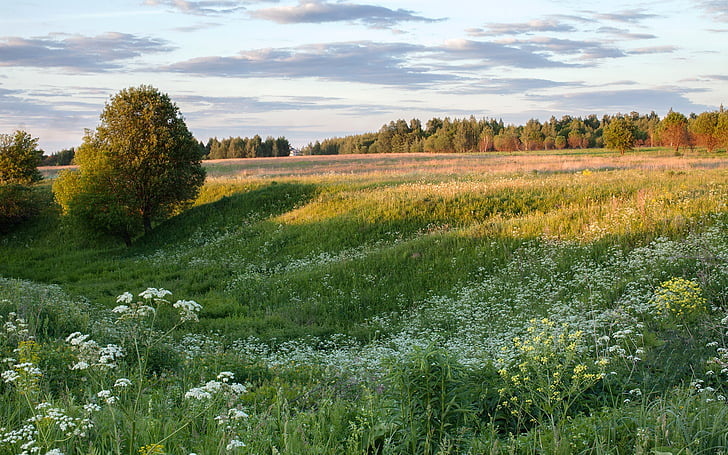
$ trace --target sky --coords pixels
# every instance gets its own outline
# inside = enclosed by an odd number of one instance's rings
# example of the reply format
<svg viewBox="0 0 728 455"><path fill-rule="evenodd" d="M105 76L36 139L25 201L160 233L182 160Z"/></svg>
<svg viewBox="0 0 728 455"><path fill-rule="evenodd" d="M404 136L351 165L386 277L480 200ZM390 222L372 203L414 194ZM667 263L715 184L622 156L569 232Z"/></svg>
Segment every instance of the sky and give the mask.
<svg viewBox="0 0 728 455"><path fill-rule="evenodd" d="M543 122L552 117L655 112L662 117L671 109L687 114L715 110L728 102L728 0L684 0L587 2L567 0L419 0L0 0L0 134L22 129L39 138L39 145L47 154L81 144L85 129L95 130L105 103L120 90L145 84L159 89L176 103L195 137L204 142L211 137L285 136L296 148L321 139L375 131L391 120L470 117L502 119L505 123L523 124L533 117Z"/></svg>

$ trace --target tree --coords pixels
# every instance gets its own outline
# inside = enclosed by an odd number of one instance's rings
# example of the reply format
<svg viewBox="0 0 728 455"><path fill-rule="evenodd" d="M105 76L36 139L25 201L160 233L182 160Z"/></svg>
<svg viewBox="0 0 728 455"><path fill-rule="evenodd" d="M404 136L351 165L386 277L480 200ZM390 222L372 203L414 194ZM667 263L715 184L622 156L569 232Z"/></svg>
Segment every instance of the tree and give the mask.
<svg viewBox="0 0 728 455"><path fill-rule="evenodd" d="M24 131L17 130L14 135L4 134L0 134L0 184L15 184L26 185L41 180L42 176L37 168L41 163L43 152L37 149L37 138L32 138L30 134Z"/></svg>
<svg viewBox="0 0 728 455"><path fill-rule="evenodd" d="M712 112L704 112L699 115L693 120L689 122L689 131L695 136L698 145L705 146L708 152L712 152L715 148L719 146L721 142L720 133L718 127L720 113L716 111Z"/></svg>
<svg viewBox="0 0 728 455"><path fill-rule="evenodd" d="M624 155L625 151L632 150L635 140L635 126L629 118L619 117L610 121L610 122L604 129L603 136L606 147L619 150L621 155Z"/></svg>
<svg viewBox="0 0 728 455"><path fill-rule="evenodd" d="M40 202L30 185L42 179L42 176L37 168L42 159L43 152L37 149L37 138L32 138L29 133L18 130L13 135L7 134L0 134L0 233L6 232L14 225L35 215L40 209Z"/></svg>
<svg viewBox="0 0 728 455"><path fill-rule="evenodd" d="M663 143L674 147L676 153L678 152L680 146L688 145L688 132L687 127L688 123L687 119L683 114L670 110L667 116L660 122L660 135Z"/></svg>
<svg viewBox="0 0 728 455"><path fill-rule="evenodd" d="M205 178L205 172L201 165L202 151L186 125L177 107L168 96L149 86L124 89L109 100L100 116L101 123L94 132L87 131L83 144L76 153L77 172L66 172L61 174L54 185L54 193L64 212L77 217L88 226L121 237L128 246L135 235L151 232L153 222L161 220L190 203L196 197Z"/></svg>

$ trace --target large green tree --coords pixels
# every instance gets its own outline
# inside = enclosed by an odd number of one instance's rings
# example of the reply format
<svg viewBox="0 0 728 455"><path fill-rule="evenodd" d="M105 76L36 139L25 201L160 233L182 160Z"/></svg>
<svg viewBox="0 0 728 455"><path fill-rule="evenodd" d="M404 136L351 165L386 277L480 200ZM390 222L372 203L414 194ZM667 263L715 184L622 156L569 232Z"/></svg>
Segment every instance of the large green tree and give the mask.
<svg viewBox="0 0 728 455"><path fill-rule="evenodd" d="M152 222L163 219L193 201L204 181L205 172L201 165L202 150L188 129L178 108L167 95L150 86L144 85L123 90L109 100L100 116L101 123L94 132L87 131L82 146L77 150L75 159L79 171L62 173L53 187L55 195L65 212L80 219L93 229L102 230L121 237L128 246L135 235L152 230Z"/></svg>
<svg viewBox="0 0 728 455"><path fill-rule="evenodd" d="M612 119L603 131L603 137L605 146L609 148L619 150L622 155L627 151L632 150L635 142L635 126L629 118L619 117L618 118Z"/></svg>

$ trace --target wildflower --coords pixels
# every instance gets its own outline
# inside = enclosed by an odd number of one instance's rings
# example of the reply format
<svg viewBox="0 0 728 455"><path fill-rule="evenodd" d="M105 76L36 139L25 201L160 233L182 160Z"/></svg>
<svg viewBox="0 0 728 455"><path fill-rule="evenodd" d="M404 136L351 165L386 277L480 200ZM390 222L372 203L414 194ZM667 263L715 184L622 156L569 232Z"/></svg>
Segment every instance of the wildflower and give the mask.
<svg viewBox="0 0 728 455"><path fill-rule="evenodd" d="M83 406L83 409L88 413L99 411L101 410L101 407L98 405L94 403L88 403Z"/></svg>
<svg viewBox="0 0 728 455"><path fill-rule="evenodd" d="M134 297L133 296L130 292L124 292L124 293L118 296L116 300L117 303L128 304L132 303Z"/></svg>
<svg viewBox="0 0 728 455"><path fill-rule="evenodd" d="M112 309L112 312L117 313L122 315L127 313L131 310L129 306L125 305L119 305Z"/></svg>
<svg viewBox="0 0 728 455"><path fill-rule="evenodd" d="M110 390L102 390L97 393L97 397L104 399L104 400L107 404L111 405L115 403L117 399L117 397L113 396Z"/></svg>
<svg viewBox="0 0 728 455"><path fill-rule="evenodd" d="M156 301L162 301L167 302L164 299L165 296L172 295L172 292L161 288L157 289L158 288L148 288L139 294L139 296L146 300L150 299L154 299Z"/></svg>
<svg viewBox="0 0 728 455"><path fill-rule="evenodd" d="M226 383L230 380L234 378L234 373L225 371L227 372L222 372L218 374L217 378L221 381Z"/></svg>
<svg viewBox="0 0 728 455"><path fill-rule="evenodd" d="M245 447L245 445L242 441L235 439L231 439L231 441L227 444L226 449L226 450L230 451L240 447Z"/></svg>
<svg viewBox="0 0 728 455"><path fill-rule="evenodd" d="M201 310L202 306L196 302L191 300L179 300L172 306L180 311L181 319L183 321L191 321L198 322L198 314Z"/></svg>
<svg viewBox="0 0 728 455"><path fill-rule="evenodd" d="M60 451L60 449L51 449L50 451L46 452L46 454L44 455L64 455L63 452Z"/></svg>
<svg viewBox="0 0 728 455"><path fill-rule="evenodd" d="M18 380L20 376L16 371L12 370L8 370L3 372L1 376L4 382L9 384L14 382Z"/></svg>
<svg viewBox="0 0 728 455"><path fill-rule="evenodd" d="M120 378L115 381L114 387L118 387L123 388L131 386L132 384L131 380L130 380L126 378Z"/></svg>
<svg viewBox="0 0 728 455"><path fill-rule="evenodd" d="M159 444L149 444L144 446L140 447L139 451L138 451L140 455L163 455L165 454L163 445Z"/></svg>

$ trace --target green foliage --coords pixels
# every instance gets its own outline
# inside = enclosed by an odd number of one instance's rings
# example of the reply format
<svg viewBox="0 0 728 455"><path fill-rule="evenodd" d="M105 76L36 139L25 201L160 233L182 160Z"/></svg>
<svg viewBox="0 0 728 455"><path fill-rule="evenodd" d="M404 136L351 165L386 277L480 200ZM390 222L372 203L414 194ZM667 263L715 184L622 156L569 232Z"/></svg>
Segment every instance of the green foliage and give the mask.
<svg viewBox="0 0 728 455"><path fill-rule="evenodd" d="M40 209L40 201L29 185L42 179L41 175L37 168L40 163L43 152L37 149L37 138L32 138L28 133L18 130L14 135L0 134L0 234L9 232L15 225L36 215Z"/></svg>
<svg viewBox="0 0 728 455"><path fill-rule="evenodd" d="M142 231L150 232L153 221L162 220L190 204L197 195L205 177L199 145L193 138L177 108L166 95L149 86L124 89L111 99L100 116L101 123L93 134L88 133L75 158L79 168L77 177L67 173L59 179L57 198L66 213L83 221L94 230L101 230L122 238L127 245Z"/></svg>
<svg viewBox="0 0 728 455"><path fill-rule="evenodd" d="M15 184L26 185L41 180L42 176L37 168L40 163L42 156L42 151L37 149L37 138L33 138L29 133L19 130L13 135L4 134L0 135L0 185Z"/></svg>
<svg viewBox="0 0 728 455"><path fill-rule="evenodd" d="M36 283L0 278L0 359L10 359L0 365L0 418L3 435L41 420L40 454L56 448L66 453L261 453L392 454L421 453L713 453L725 444L728 347L725 340L728 242L724 158L715 154L679 158L651 152L619 159L592 156L593 151L543 156L548 167L528 167L515 156L395 157L401 169L351 174L362 160L331 159L339 175L316 160L247 160L218 173L226 176L204 185L195 207L164 222L129 248L97 241L59 221L52 209L0 239L0 274L35 279ZM197 324L180 320L180 308L195 308L190 302L174 305L160 288L131 296L124 289L144 289L151 280L204 304ZM82 425L85 418L93 423L84 436L63 433L60 421ZM21 453L18 441L0 447L0 452ZM500 159L517 162L505 170L493 168ZM276 177L249 178L251 168ZM13 381L25 382L28 394L19 393ZM63 177L58 184L72 186L74 177ZM485 160L487 172L474 167Z"/></svg>
<svg viewBox="0 0 728 455"><path fill-rule="evenodd" d="M688 145L689 140L688 129L688 123L687 118L683 114L670 110L666 117L660 122L660 136L664 145L668 145L674 148L675 152L678 152L680 147Z"/></svg>
<svg viewBox="0 0 728 455"><path fill-rule="evenodd" d="M622 155L627 151L632 150L635 140L635 125L627 118L621 117L612 120L604 129L603 135L605 146L614 149L619 150Z"/></svg>
<svg viewBox="0 0 728 455"><path fill-rule="evenodd" d="M433 346L417 348L405 359L390 363L389 370L386 380L388 395L394 404L393 422L396 429L393 441L403 453L418 454L452 453L464 443L468 425L473 425L475 421L476 408L472 385L468 381L467 370L453 355Z"/></svg>
<svg viewBox="0 0 728 455"><path fill-rule="evenodd" d="M12 227L21 222L30 219L39 213L41 202L33 188L24 185L12 184L0 185L0 234L4 234L10 231Z"/></svg>

